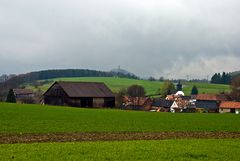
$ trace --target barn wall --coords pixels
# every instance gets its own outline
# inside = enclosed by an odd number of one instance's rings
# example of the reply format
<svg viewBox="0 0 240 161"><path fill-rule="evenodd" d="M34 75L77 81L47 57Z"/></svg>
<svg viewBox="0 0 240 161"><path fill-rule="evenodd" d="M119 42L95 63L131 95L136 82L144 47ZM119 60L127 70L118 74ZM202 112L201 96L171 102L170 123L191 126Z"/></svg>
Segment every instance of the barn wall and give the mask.
<svg viewBox="0 0 240 161"><path fill-rule="evenodd" d="M65 93L62 89L58 84L54 84L56 85L52 86L51 90L50 88L49 90L46 94L45 92L44 98L44 102L45 104L54 105L59 105L61 106L66 104L67 102L67 97Z"/></svg>
<svg viewBox="0 0 240 161"><path fill-rule="evenodd" d="M229 109L225 109L221 108L220 110L219 108L219 113L230 113L232 111Z"/></svg>
<svg viewBox="0 0 240 161"><path fill-rule="evenodd" d="M93 98L93 107L104 107L104 98Z"/></svg>
<svg viewBox="0 0 240 161"><path fill-rule="evenodd" d="M81 99L77 98L67 98L65 102L67 104L65 105L76 107L80 107L81 105Z"/></svg>
<svg viewBox="0 0 240 161"><path fill-rule="evenodd" d="M115 97L110 97L108 98L104 98L104 107L115 107L115 100L116 102Z"/></svg>

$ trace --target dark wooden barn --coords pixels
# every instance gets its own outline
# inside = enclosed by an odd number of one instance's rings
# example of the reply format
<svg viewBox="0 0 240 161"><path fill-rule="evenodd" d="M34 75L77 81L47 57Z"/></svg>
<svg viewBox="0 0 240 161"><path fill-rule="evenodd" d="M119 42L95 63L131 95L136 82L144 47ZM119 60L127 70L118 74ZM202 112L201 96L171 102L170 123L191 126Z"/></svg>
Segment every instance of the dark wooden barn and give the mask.
<svg viewBox="0 0 240 161"><path fill-rule="evenodd" d="M202 109L206 112L212 112L214 113L219 112L219 105L220 105L222 101L227 101L228 99L226 95L220 94L198 94L196 98L196 100L195 104L197 109Z"/></svg>
<svg viewBox="0 0 240 161"><path fill-rule="evenodd" d="M115 96L111 90L103 83L89 82L55 82L44 94L44 104L55 105L79 107L114 107L115 105Z"/></svg>

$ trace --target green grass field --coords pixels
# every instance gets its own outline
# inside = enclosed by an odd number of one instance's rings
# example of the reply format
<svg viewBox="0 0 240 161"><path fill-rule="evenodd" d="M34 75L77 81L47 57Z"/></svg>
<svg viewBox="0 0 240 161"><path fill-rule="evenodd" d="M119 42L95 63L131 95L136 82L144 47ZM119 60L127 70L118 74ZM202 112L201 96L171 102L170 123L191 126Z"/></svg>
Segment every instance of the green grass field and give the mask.
<svg viewBox="0 0 240 161"><path fill-rule="evenodd" d="M103 82L107 85L115 92L119 91L119 89L135 84L141 85L145 88L148 95L155 94L156 94L163 84L163 82L155 81L138 80L132 79L123 78L105 77L76 77L74 78L62 78L50 79L49 82L39 87L44 91L46 91L51 85L54 81L73 81L92 82ZM227 92L230 90L228 85L211 84L205 83L191 83L187 82L182 84L184 85L183 91L188 95L191 93L191 90L194 85L198 86L199 93L214 93ZM26 88L34 89L34 86L29 85L25 85L28 87Z"/></svg>
<svg viewBox="0 0 240 161"><path fill-rule="evenodd" d="M152 132L175 131L231 131L240 132L240 119L239 115L231 114L199 114L195 113L191 114L178 113L174 114L170 113L157 113L145 112L127 111L104 109L88 109L64 107L58 107L38 105L30 105L12 104L0 103L0 133L40 133L63 132Z"/></svg>
<svg viewBox="0 0 240 161"><path fill-rule="evenodd" d="M0 160L3 161L10 160L23 161L21 160L27 161L31 160L38 161L46 160L57 161L69 161L73 160L96 161L126 161L124 160L133 161L156 161L160 160L169 161L189 161L194 160L217 161L239 161L239 157L240 141L239 139L207 140L199 140L191 139L189 140L174 140L152 141L135 141L113 142L93 142L71 143L51 143L29 144L12 144L0 145Z"/></svg>
<svg viewBox="0 0 240 161"><path fill-rule="evenodd" d="M35 134L39 133L76 132L152 132L175 131L195 131L208 132L213 131L222 132L240 132L240 116L233 114L188 114L178 113L174 114L168 113L156 113L146 112L126 111L106 109L90 109L50 106L14 104L0 103L0 134L15 134L30 133ZM22 161L20 160L31 161L45 160L58 161L72 160L99 161L118 161L131 160L146 161L167 160L172 161L199 160L216 161L229 160L234 161L239 159L240 138L236 139L183 139L161 140L135 141L108 141L60 143L43 143L21 144L0 144L0 161L11 160Z"/></svg>

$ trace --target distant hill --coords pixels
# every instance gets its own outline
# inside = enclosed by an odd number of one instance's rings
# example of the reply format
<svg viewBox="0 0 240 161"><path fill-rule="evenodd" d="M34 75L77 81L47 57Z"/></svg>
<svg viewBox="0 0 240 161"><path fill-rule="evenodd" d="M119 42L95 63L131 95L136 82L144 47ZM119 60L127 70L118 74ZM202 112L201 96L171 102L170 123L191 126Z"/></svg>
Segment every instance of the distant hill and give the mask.
<svg viewBox="0 0 240 161"><path fill-rule="evenodd" d="M136 77L136 75L124 69L122 69L119 67L120 68L112 69L110 72L117 74L120 74L132 76Z"/></svg>
<svg viewBox="0 0 240 161"><path fill-rule="evenodd" d="M231 76L235 77L236 76L240 76L240 71L237 71L229 73Z"/></svg>
<svg viewBox="0 0 240 161"><path fill-rule="evenodd" d="M38 80L42 80L58 78L63 77L67 78L68 77L116 77L136 79L138 79L138 77L134 75L127 73L128 74L122 73L109 72L93 70L83 69L62 69L60 70L48 70L32 72L24 74L17 75L1 83L0 84L0 100L5 98L7 94L9 89L14 88L16 88L25 83L30 83L34 82Z"/></svg>
<svg viewBox="0 0 240 161"><path fill-rule="evenodd" d="M45 91L56 81L63 81L84 82L103 82L114 92L118 92L120 89L129 87L130 86L135 84L140 85L144 87L146 91L146 94L150 96L157 95L159 94L159 89L161 89L164 83L159 81L151 81L145 80L124 78L112 77L72 77L74 78L69 77L67 78L57 78L46 80L39 81L37 87L33 84L26 84L26 88L34 90L42 89L40 90ZM230 90L229 86L227 85L203 83L193 82L182 82L183 86L183 91L186 95L190 95L193 86L196 85L199 91L199 93L214 93L229 92Z"/></svg>

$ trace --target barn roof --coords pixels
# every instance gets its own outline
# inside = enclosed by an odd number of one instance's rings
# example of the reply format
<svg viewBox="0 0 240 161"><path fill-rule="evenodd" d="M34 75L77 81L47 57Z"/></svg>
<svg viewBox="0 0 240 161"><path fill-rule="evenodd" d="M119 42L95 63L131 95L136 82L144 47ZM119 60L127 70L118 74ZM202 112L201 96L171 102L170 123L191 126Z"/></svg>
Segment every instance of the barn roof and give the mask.
<svg viewBox="0 0 240 161"><path fill-rule="evenodd" d="M198 94L196 99L198 100L213 101L226 101L227 99L225 95L210 94Z"/></svg>
<svg viewBox="0 0 240 161"><path fill-rule="evenodd" d="M240 110L240 102L227 101L223 101L220 105L219 109L220 108L229 108L227 109L235 108L239 108Z"/></svg>
<svg viewBox="0 0 240 161"><path fill-rule="evenodd" d="M174 101L173 100L169 100L158 98L160 99L154 99L152 105L152 106L159 107L169 108L173 105Z"/></svg>
<svg viewBox="0 0 240 161"><path fill-rule="evenodd" d="M181 96L182 100L191 100L192 97L190 96Z"/></svg>
<svg viewBox="0 0 240 161"><path fill-rule="evenodd" d="M202 108L211 110L215 110L218 109L218 106L216 102L212 101L196 101L195 106L196 104L196 108Z"/></svg>
<svg viewBox="0 0 240 161"><path fill-rule="evenodd" d="M105 97L115 97L115 96L111 90L103 83L99 82L65 82L59 81L61 82L56 82L53 84L59 84L60 86L65 92L69 97L94 97L98 98Z"/></svg>

